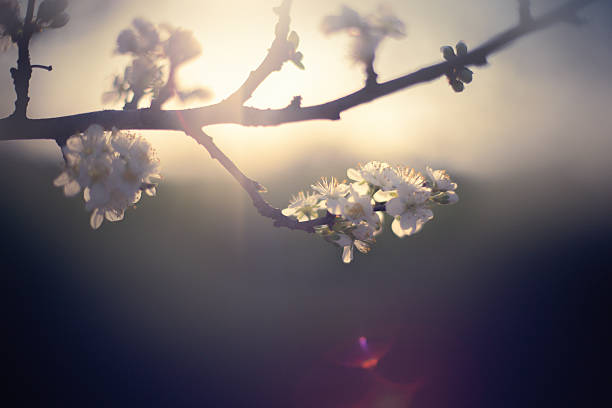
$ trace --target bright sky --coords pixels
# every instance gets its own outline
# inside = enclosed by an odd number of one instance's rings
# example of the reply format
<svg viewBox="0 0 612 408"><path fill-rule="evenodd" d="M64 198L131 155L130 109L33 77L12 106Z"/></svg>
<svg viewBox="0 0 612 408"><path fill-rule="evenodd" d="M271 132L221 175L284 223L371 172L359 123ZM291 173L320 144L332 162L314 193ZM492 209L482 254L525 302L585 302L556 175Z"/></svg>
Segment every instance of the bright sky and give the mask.
<svg viewBox="0 0 612 408"><path fill-rule="evenodd" d="M208 131L227 154L256 178L280 171L291 161L309 157L327 175L331 157L335 159L334 167L350 167L356 161L380 160L418 166L428 163L457 172L484 174L514 171L516 167L536 169L561 163L584 167L595 173L607 168L607 153L612 146L608 136L612 123L609 113L611 89L612 51L609 46L612 36L611 7L603 2L586 10L591 23L579 28L562 25L528 37L490 59L490 66L475 70L474 82L461 94L455 94L443 79L409 89L344 113L340 122L321 121L286 125L273 128L245 128L233 125L209 127ZM262 60L272 40L276 15L271 10L280 0L168 1L154 0L110 1L74 1L69 10L73 18L68 26L38 39L32 49L33 63L54 65L53 73L36 70L31 84L30 117L46 117L121 107L101 104L101 94L110 89L113 74L121 72L127 59L113 54L116 35L138 16L191 29L203 45L203 57L183 68L178 78L187 85L203 85L215 92L214 103L231 93ZM343 2L366 14L378 6L378 0L294 0L291 27L299 33L306 71L301 71L291 64L269 77L247 104L261 108L286 106L294 95L301 95L306 106L346 95L362 86L362 69L348 59L349 36L342 34L326 37L319 29L322 17L338 12ZM505 0L476 0L468 2L437 0L426 2L396 0L387 2L407 24L408 36L402 40L387 39L381 46L376 64L381 80L390 79L441 60L439 46L463 40L474 46L516 23L516 2ZM180 132L156 132L148 134L160 154L167 177L184 177L209 168L208 156ZM0 72L6 73L0 84L0 95L7 95L0 104L0 117L11 113L14 96L8 70L16 57L15 49L0 56ZM59 160L58 150L49 143L27 143L27 151L36 151L53 160ZM537 2L539 12L562 1L544 0ZM0 148L23 148L23 144L0 145Z"/></svg>

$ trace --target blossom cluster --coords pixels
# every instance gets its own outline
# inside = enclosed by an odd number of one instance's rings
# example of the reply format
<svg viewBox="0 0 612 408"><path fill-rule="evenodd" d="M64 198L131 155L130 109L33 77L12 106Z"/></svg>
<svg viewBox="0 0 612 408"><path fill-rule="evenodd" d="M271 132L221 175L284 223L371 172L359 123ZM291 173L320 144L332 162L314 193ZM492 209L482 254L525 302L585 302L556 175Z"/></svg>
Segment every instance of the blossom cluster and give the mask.
<svg viewBox="0 0 612 408"><path fill-rule="evenodd" d="M156 195L156 183L161 179L159 162L151 145L145 138L114 129L107 133L100 125L92 125L85 132L76 134L70 137L62 149L65 160L65 169L54 181L55 186L62 187L66 196L73 196L82 191L87 211L91 211L90 224L93 229L99 228L105 218L109 221L119 221L123 219L125 210L140 200L142 191L151 196Z"/></svg>
<svg viewBox="0 0 612 408"><path fill-rule="evenodd" d="M427 222L433 218L432 206L437 205L455 204L459 199L455 191L457 187L445 170L434 170L427 166L425 176L414 169L403 166L395 167L383 162L372 161L356 168L349 168L346 173L350 181L339 181L335 178L328 179L324 178L311 186L312 191L299 193L292 198L288 207L281 212L300 221L309 221L321 218L330 214L336 217L328 224L317 226L314 231L326 240L343 248L342 260L346 263L352 262L354 248L363 253L368 253L375 242L375 237L382 232L383 226L384 214L393 218L390 229L400 238L418 233Z"/></svg>
<svg viewBox="0 0 612 408"><path fill-rule="evenodd" d="M0 52L4 51L10 47L18 38L23 31L24 24L20 4L18 0L0 0ZM42 31L46 29L60 28L66 25L69 20L69 16L65 11L69 5L67 0L43 0L38 7L33 23L36 27L36 31Z"/></svg>
<svg viewBox="0 0 612 408"><path fill-rule="evenodd" d="M132 56L132 63L125 68L123 75L116 75L113 81L113 90L104 94L103 101L109 102L118 100L132 96L132 101L138 102L141 97L148 95L158 97L164 86L169 79L170 72L176 69L183 64L199 56L202 51L201 45L191 31L165 24L156 25L142 18L137 18L132 21L132 26L121 31L117 38L116 53ZM176 95L182 100L193 98L206 98L210 92L201 88L189 90L174 89ZM172 84L175 88L177 84Z"/></svg>
<svg viewBox="0 0 612 408"><path fill-rule="evenodd" d="M354 38L351 55L356 62L361 62L368 64L372 62L374 58L376 50L380 43L385 37L400 38L405 36L405 24L395 16L389 8L380 6L375 13L366 16L362 16L355 10L347 6L343 6L339 15L334 15L325 17L322 24L322 29L325 34L329 34L341 31L346 31Z"/></svg>

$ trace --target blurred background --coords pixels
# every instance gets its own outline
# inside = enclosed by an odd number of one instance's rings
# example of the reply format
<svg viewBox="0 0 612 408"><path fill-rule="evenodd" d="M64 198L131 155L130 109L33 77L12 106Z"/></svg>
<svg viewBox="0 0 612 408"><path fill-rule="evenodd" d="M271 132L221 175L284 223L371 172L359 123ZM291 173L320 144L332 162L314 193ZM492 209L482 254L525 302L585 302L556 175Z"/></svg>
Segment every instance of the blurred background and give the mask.
<svg viewBox="0 0 612 408"><path fill-rule="evenodd" d="M42 141L0 142L0 204L3 346L4 398L19 401L13 406L214 407L427 407L608 406L610 357L604 329L609 325L611 210L612 4L602 0L581 12L588 23L578 27L562 24L524 38L489 59L490 66L475 70L474 81L459 95L442 79L405 90L343 113L341 121L299 123L270 128L245 128L233 125L211 126L207 131L244 172L268 188L267 200L283 209L291 196L322 176L345 177L346 169L373 159L417 167L446 168L458 183L459 204L439 209L419 235L398 240L388 226L369 255L357 255L352 265L341 264L339 249L309 234L277 228L257 214L246 194L206 152L180 132L145 132L160 155L164 179L155 198L145 198L119 223L107 223L93 232L81 198L67 198L51 182L61 172L62 157L55 143ZM208 86L217 102L235 90L262 59L273 38L277 0L81 1L70 4L71 23L34 39L31 62L54 66L52 73L35 69L31 83L29 117L51 117L102 109L121 109L121 105L103 105L100 98L129 60L114 53L116 35L138 16L191 29L203 44L203 57L181 69L179 79L186 86ZM386 1L407 24L408 37L383 42L375 62L380 80L390 79L442 60L438 47L462 40L473 47L517 22L516 1ZM338 12L344 2L364 14L377 8L378 1L295 0L291 26L299 33L306 71L289 64L269 77L247 104L261 108L286 106L294 95L302 95L304 105L318 104L361 88L363 71L349 59L348 35L324 36L319 28L322 17ZM0 55L0 118L11 114L15 97L9 72L18 56L15 48ZM362 364L373 351L352 352L363 337L385 349L368 370ZM534 15L561 4L562 0L534 0Z"/></svg>

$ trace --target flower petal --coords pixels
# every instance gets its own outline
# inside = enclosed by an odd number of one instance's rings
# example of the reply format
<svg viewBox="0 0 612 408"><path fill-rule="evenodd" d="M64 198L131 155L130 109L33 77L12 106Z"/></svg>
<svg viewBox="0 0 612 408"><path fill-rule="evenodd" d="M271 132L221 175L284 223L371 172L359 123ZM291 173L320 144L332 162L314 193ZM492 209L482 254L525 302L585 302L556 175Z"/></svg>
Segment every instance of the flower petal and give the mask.
<svg viewBox="0 0 612 408"><path fill-rule="evenodd" d="M59 187L64 185L70 182L71 177L70 176L67 172L62 172L53 182L54 186Z"/></svg>
<svg viewBox="0 0 612 408"><path fill-rule="evenodd" d="M139 190L138 189L130 199L130 204L135 204L141 199L142 195L141 191Z"/></svg>
<svg viewBox="0 0 612 408"><path fill-rule="evenodd" d="M370 252L371 248L371 246L365 242L359 240L355 240L354 243L355 246L360 253L366 254Z"/></svg>
<svg viewBox="0 0 612 408"><path fill-rule="evenodd" d="M102 138L104 135L104 128L100 125L96 124L92 124L94 125L89 126L85 132L85 134L89 137L96 139Z"/></svg>
<svg viewBox="0 0 612 408"><path fill-rule="evenodd" d="M385 202L390 200L395 197L397 197L397 192L393 190L389 191L378 190L373 196L374 200L378 202Z"/></svg>
<svg viewBox="0 0 612 408"><path fill-rule="evenodd" d="M79 184L76 180L73 180L67 184L64 185L64 194L69 197L78 194L81 188Z"/></svg>
<svg viewBox="0 0 612 408"><path fill-rule="evenodd" d="M355 169L351 168L347 169L347 176L352 180L358 181L362 181L363 179L362 175L361 177L361 172Z"/></svg>
<svg viewBox="0 0 612 408"><path fill-rule="evenodd" d="M410 235L414 234L418 232L419 222L420 219L414 214L410 212L406 212L401 215L400 220L400 226L406 235Z"/></svg>
<svg viewBox="0 0 612 408"><path fill-rule="evenodd" d="M388 201L385 206L386 210L387 213L392 216L398 216L402 214L405 210L405 204L399 197L395 197Z"/></svg>
<svg viewBox="0 0 612 408"><path fill-rule="evenodd" d="M343 207L344 203L346 200L342 198L343 199L328 199L327 202L327 210L332 214L336 215L340 215Z"/></svg>
<svg viewBox="0 0 612 408"><path fill-rule="evenodd" d="M94 229L98 229L101 225L104 219L104 217L101 210L97 208L93 211L93 212L90 219L90 226Z"/></svg>
<svg viewBox="0 0 612 408"><path fill-rule="evenodd" d="M353 247L351 244L350 246L346 246L343 248L342 261L347 264L351 262L353 259Z"/></svg>
<svg viewBox="0 0 612 408"><path fill-rule="evenodd" d="M363 181L361 182L353 183L352 182L351 187L354 192L351 194L357 193L357 195L368 195L368 194L370 190L370 186L367 182Z"/></svg>
<svg viewBox="0 0 612 408"><path fill-rule="evenodd" d="M399 217L396 217L392 223L391 227L396 236L400 237L398 238L402 238L406 235L403 231L400 225Z"/></svg>
<svg viewBox="0 0 612 408"><path fill-rule="evenodd" d="M91 202L95 204L95 206L100 207L106 204L110 199L110 193L106 187L101 183L94 183L90 188L89 195L90 193Z"/></svg>
<svg viewBox="0 0 612 408"><path fill-rule="evenodd" d="M84 147L82 141L82 139L80 135L73 135L67 140L66 145L69 149L75 152L79 152L83 151Z"/></svg>

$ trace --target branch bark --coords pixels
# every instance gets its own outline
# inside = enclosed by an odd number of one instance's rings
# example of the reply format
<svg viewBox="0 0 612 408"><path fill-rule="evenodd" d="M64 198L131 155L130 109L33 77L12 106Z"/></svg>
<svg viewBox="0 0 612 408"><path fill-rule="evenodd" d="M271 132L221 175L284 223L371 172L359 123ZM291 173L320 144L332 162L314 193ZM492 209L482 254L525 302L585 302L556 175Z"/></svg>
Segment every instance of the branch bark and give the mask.
<svg viewBox="0 0 612 408"><path fill-rule="evenodd" d="M11 68L11 75L13 79L16 95L15 110L11 117L18 119L26 119L27 107L30 99L28 95L29 93L29 84L32 73L32 67L30 59L29 46L34 30L32 21L36 0L29 0L28 4L22 32L17 41L18 51L18 55L17 68Z"/></svg>
<svg viewBox="0 0 612 408"><path fill-rule="evenodd" d="M282 214L281 210L270 205L262 196L260 192L262 188L259 183L247 177L216 145L211 137L205 133L198 127L193 127L186 123L185 129L185 133L193 138L209 152L211 158L215 159L224 167L249 195L255 207L260 215L274 220L274 226L279 227L284 227L295 230L300 230L313 233L315 226L324 225L332 225L336 216L327 212L326 216L309 221L301 222Z"/></svg>
<svg viewBox="0 0 612 408"><path fill-rule="evenodd" d="M468 53L450 60L432 65L390 81L378 84L375 79L366 82L366 86L356 92L326 103L302 108L298 96L285 109L265 110L243 106L255 90L272 72L280 69L283 63L288 60L287 53L289 26L289 10L292 0L285 0L277 10L279 17L275 39L265 59L256 70L252 72L239 89L223 101L217 104L193 109L179 110L160 110L157 105L153 109L107 110L47 119L28 119L25 114L28 100L28 86L32 68L30 64L28 48L31 34L23 36L23 48L20 42L18 69L12 71L18 97L14 114L0 121L0 140L39 139L52 139L63 146L70 135L86 130L91 124L99 124L107 130L113 129L180 130L192 137L209 152L210 156L221 164L249 195L258 212L263 216L274 219L274 226L313 232L316 226L327 225L332 226L337 216L330 213L323 217L305 222L300 222L282 214L281 210L270 205L261 195L262 185L247 177L215 144L212 138L202 131L203 126L215 124L232 123L247 126L272 126L286 123L319 119L338 120L342 112L416 84L430 81L443 76L455 68L473 65L486 65L488 57L521 37L559 22L570 22L577 19L577 11L598 0L571 0L537 19L523 17L517 26L499 34ZM29 0L26 27L31 23L34 0ZM375 211L384 211L385 203L376 204Z"/></svg>
<svg viewBox="0 0 612 408"><path fill-rule="evenodd" d="M579 10L598 0L571 0L538 18L522 22L516 26L495 36L465 55L452 60L434 64L398 78L378 84L372 84L338 99L317 105L302 107L292 104L282 109L261 109L239 105L236 101L246 100L263 79L257 69L231 97L217 104L192 109L178 110L156 110L146 109L122 111L116 110L106 110L45 119L29 119L13 116L0 120L0 140L51 139L61 144L71 135L83 131L92 124L99 124L108 130L113 128L138 130L183 130L179 116L201 127L214 124L238 124L246 126L273 126L286 123L313 120L338 120L342 112L414 85L431 81L443 76L455 67L486 64L490 55L504 48L519 38L557 23L571 21ZM263 66L268 64L264 59ZM268 72L269 68L260 72Z"/></svg>

